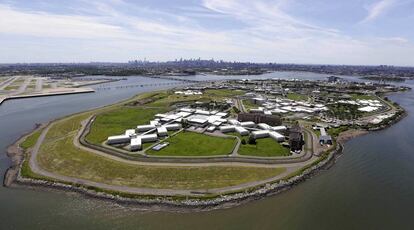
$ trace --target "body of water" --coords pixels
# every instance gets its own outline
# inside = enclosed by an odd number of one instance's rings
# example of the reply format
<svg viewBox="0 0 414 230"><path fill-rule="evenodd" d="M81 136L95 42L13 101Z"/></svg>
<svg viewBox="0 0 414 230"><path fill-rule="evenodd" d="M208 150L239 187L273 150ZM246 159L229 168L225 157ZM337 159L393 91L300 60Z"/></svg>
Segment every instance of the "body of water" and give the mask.
<svg viewBox="0 0 414 230"><path fill-rule="evenodd" d="M390 128L351 140L345 146L344 154L334 167L284 193L229 209L197 213L144 212L74 194L52 191L42 191L26 189L13 189L0 187L0 229L7 229L319 229L413 229L414 222L410 217L414 210L414 116L414 92L393 94L390 98L403 106L408 112L408 116L400 122ZM130 97L140 92L156 90L171 86L163 86L138 87L115 90L100 90L93 94L68 95L64 96L26 99L7 101L0 108L0 171L2 175L11 163L5 154L6 147L11 144L23 133L32 129L35 123L39 123L77 112L113 103ZM127 81L122 81L95 86L96 88L137 83L144 84L170 82L165 80L129 76ZM272 77L320 79L327 77L321 74L284 72L270 74L264 78ZM199 79L220 78L216 76L195 76ZM230 78L249 78L246 76L234 76ZM410 86L414 87L414 82L406 82Z"/></svg>

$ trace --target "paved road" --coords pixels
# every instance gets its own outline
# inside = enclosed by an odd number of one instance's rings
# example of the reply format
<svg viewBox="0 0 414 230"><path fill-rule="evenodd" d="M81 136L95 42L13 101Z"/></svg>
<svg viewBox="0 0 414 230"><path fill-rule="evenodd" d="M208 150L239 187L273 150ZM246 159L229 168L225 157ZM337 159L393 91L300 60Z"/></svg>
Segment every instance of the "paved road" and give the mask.
<svg viewBox="0 0 414 230"><path fill-rule="evenodd" d="M25 92L27 87L30 83L32 79L32 77L29 77L25 79L25 80L20 86L18 90L10 94L11 95L17 95L21 94Z"/></svg>
<svg viewBox="0 0 414 230"><path fill-rule="evenodd" d="M37 158L41 144L42 144L48 131L53 124L51 124L44 129L33 149L29 162L32 171L40 175L74 183L81 184L85 186L91 186L128 193L137 194L169 195L191 195L207 193L212 193L217 194L241 190L278 180L301 168L306 165L311 163L318 158L314 156L306 162L285 164L280 164L268 165L249 163L239 163L235 162L229 163L224 162L220 163L167 163L131 161L104 153L99 151L88 149L78 142L81 132L79 132L73 140L76 147L107 158L129 164L145 166L153 165L155 166L178 167L188 166L199 167L224 166L253 167L263 167L286 168L285 172L274 177L259 181L256 181L229 187L213 189L197 189L193 190L175 189L161 189L141 188L116 185L111 185L103 183L66 176L46 171L38 166ZM85 126L89 119L82 122L82 126Z"/></svg>
<svg viewBox="0 0 414 230"><path fill-rule="evenodd" d="M43 80L42 78L36 78L36 84L35 91L41 91L42 90Z"/></svg>
<svg viewBox="0 0 414 230"><path fill-rule="evenodd" d="M3 90L10 85L20 77L12 77L8 79L0 84L0 90Z"/></svg>

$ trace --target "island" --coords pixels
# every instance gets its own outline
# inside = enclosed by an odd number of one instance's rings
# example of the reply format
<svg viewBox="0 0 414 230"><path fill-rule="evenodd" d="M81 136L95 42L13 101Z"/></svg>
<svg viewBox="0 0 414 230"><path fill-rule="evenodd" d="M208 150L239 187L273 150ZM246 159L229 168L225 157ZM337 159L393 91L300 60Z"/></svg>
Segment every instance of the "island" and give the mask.
<svg viewBox="0 0 414 230"><path fill-rule="evenodd" d="M405 116L405 110L387 98L388 93L409 90L409 88L384 84L349 82L336 79L327 81L266 79L258 80L243 79L204 82L162 91L144 93L116 104L75 114L40 125L32 132L19 139L8 151L15 164L6 172L5 186L31 186L76 191L92 197L154 209L179 210L207 210L234 206L286 190L309 178L320 170L329 167L342 152L344 142L350 138L387 127Z"/></svg>

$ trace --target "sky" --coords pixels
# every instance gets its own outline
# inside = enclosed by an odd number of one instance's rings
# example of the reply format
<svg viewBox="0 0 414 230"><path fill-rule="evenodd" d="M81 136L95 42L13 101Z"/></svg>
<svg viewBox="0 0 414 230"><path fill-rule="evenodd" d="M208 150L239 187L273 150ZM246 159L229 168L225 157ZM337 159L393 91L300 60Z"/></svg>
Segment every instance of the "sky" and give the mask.
<svg viewBox="0 0 414 230"><path fill-rule="evenodd" d="M308 64L386 65L414 66L414 0L207 0L22 0L18 1L0 0L0 63L82 62L125 62L131 60L141 60L164 61L182 58L196 58L235 61L268 62Z"/></svg>

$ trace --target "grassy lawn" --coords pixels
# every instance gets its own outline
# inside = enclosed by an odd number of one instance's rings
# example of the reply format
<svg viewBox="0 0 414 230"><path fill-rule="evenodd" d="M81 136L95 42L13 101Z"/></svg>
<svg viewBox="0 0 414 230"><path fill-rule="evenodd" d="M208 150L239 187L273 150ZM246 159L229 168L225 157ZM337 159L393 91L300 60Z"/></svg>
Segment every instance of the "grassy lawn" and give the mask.
<svg viewBox="0 0 414 230"><path fill-rule="evenodd" d="M243 100L242 102L244 106L247 111L254 108L258 108L260 106L256 104L255 104L249 100Z"/></svg>
<svg viewBox="0 0 414 230"><path fill-rule="evenodd" d="M342 126L335 128L331 128L327 130L328 134L332 136L333 137L337 137L340 133L348 130L349 128L346 126Z"/></svg>
<svg viewBox="0 0 414 230"><path fill-rule="evenodd" d="M307 101L309 97L306 95L295 93L288 93L287 96L287 98L292 100L299 101Z"/></svg>
<svg viewBox="0 0 414 230"><path fill-rule="evenodd" d="M36 143L38 139L41 134L42 130L37 130L29 135L20 145L24 150L28 150L26 149L33 147Z"/></svg>
<svg viewBox="0 0 414 230"><path fill-rule="evenodd" d="M350 94L350 95L353 101L354 100L374 100L378 99L377 97L372 95L358 94Z"/></svg>
<svg viewBox="0 0 414 230"><path fill-rule="evenodd" d="M80 122L91 114L81 114L55 123L50 129L43 144L42 144L38 158L39 165L45 170L63 175L114 185L151 188L190 189L199 189L218 188L230 186L271 178L284 172L284 168L231 167L220 166L210 167L185 167L153 166L141 166L116 161L78 149L73 144L73 139L80 126Z"/></svg>
<svg viewBox="0 0 414 230"><path fill-rule="evenodd" d="M110 136L122 134L124 133L126 129L133 129L138 125L147 124L153 119L155 114L167 112L165 108L155 108L133 107L120 107L115 110L100 114L96 118L91 127L90 133L86 136L86 140L90 142L90 143L99 144L106 140Z"/></svg>
<svg viewBox="0 0 414 230"><path fill-rule="evenodd" d="M236 143L236 139L229 138L215 137L197 133L186 131L187 132L182 132L172 137L165 140L171 144L164 148L159 151L150 150L146 152L151 155L166 156L205 156L222 155L226 155L230 154L234 147Z"/></svg>
<svg viewBox="0 0 414 230"><path fill-rule="evenodd" d="M284 156L288 156L290 155L290 151L289 149L284 147L280 144L271 138L264 138L262 139L257 139L255 145L252 145L247 143L244 145L241 144L238 152L240 155L257 156L265 157ZM249 139L245 137L246 141Z"/></svg>
<svg viewBox="0 0 414 230"><path fill-rule="evenodd" d="M242 90L235 90L223 89L219 90L213 89L209 89L204 92L205 95L214 97L219 98L230 97L234 96L243 95L245 92Z"/></svg>
<svg viewBox="0 0 414 230"><path fill-rule="evenodd" d="M15 90L19 89L20 86L12 85L10 85L6 87L5 86L4 90Z"/></svg>

